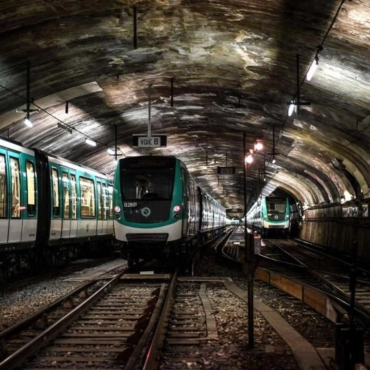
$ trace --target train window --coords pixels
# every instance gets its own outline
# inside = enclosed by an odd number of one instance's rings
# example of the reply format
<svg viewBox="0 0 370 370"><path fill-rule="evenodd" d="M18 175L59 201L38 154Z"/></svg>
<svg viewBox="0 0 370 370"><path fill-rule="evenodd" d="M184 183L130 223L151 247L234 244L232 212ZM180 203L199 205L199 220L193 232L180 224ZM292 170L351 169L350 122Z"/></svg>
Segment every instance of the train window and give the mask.
<svg viewBox="0 0 370 370"><path fill-rule="evenodd" d="M122 193L124 200L141 200L139 199L154 200L158 199L163 200L167 200L171 199L172 195L174 176L174 168L168 168L164 169L160 168L142 168L138 169L124 169L121 175Z"/></svg>
<svg viewBox="0 0 370 370"><path fill-rule="evenodd" d="M103 210L102 193L102 187L100 182L97 183L98 195L98 219L101 220L103 219Z"/></svg>
<svg viewBox="0 0 370 370"><path fill-rule="evenodd" d="M277 198L271 198L273 199L269 199L267 202L268 213L277 214L284 214L286 211L286 200L282 198L281 199Z"/></svg>
<svg viewBox="0 0 370 370"><path fill-rule="evenodd" d="M63 172L62 175L63 190L64 210L64 218L65 220L69 220L70 218L70 204L69 185L69 178L67 173Z"/></svg>
<svg viewBox="0 0 370 370"><path fill-rule="evenodd" d="M112 186L108 186L109 202L109 218L112 219L113 219L113 188Z"/></svg>
<svg viewBox="0 0 370 370"><path fill-rule="evenodd" d="M109 199L107 191L107 186L104 184L102 184L102 195L103 213L103 219L106 220L108 219L109 209Z"/></svg>
<svg viewBox="0 0 370 370"><path fill-rule="evenodd" d="M71 174L71 207L72 205L71 219L77 219L77 199L76 180L76 176L73 174Z"/></svg>
<svg viewBox="0 0 370 370"><path fill-rule="evenodd" d="M36 213L36 191L35 176L35 172L34 165L31 161L26 161L26 167L27 189L27 195L28 193L27 200L27 213L29 217L34 217Z"/></svg>
<svg viewBox="0 0 370 370"><path fill-rule="evenodd" d="M11 170L12 195L12 218L20 218L20 182L19 163L18 159L12 158L10 158Z"/></svg>
<svg viewBox="0 0 370 370"><path fill-rule="evenodd" d="M81 218L87 218L94 217L95 215L95 201L94 184L93 180L81 177L80 179L81 199Z"/></svg>
<svg viewBox="0 0 370 370"><path fill-rule="evenodd" d="M53 198L53 215L56 219L57 218L60 216L60 207L59 190L58 173L57 169L53 168L52 171L52 178Z"/></svg>
<svg viewBox="0 0 370 370"><path fill-rule="evenodd" d="M6 213L7 207L7 197L6 176L5 157L4 155L0 155L0 218L3 218L7 217L7 211Z"/></svg>

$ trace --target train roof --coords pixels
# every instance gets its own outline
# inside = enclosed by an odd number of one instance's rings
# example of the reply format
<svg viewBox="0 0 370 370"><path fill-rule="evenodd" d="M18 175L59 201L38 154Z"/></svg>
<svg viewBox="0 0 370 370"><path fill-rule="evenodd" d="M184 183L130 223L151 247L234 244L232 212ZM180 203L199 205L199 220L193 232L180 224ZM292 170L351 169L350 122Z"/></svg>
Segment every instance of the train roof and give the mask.
<svg viewBox="0 0 370 370"><path fill-rule="evenodd" d="M74 169L79 171L83 171L95 176L111 181L113 179L112 178L103 173L101 173L87 166L75 163L69 160L42 151L37 149L34 150L46 156L49 160L51 162Z"/></svg>
<svg viewBox="0 0 370 370"><path fill-rule="evenodd" d="M26 148L20 143L14 140L4 137L0 136L0 147L2 147L21 153L25 153L29 155L34 155L34 150L33 150Z"/></svg>

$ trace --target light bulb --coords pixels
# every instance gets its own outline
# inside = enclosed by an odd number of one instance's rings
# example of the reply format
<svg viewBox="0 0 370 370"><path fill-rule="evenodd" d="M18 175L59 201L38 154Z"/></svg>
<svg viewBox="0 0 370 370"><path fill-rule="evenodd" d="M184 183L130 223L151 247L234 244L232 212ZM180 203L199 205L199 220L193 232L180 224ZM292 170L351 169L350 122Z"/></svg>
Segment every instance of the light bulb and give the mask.
<svg viewBox="0 0 370 370"><path fill-rule="evenodd" d="M310 81L315 73L316 70L318 66L318 62L319 58L317 57L316 56L307 74L306 78L309 82Z"/></svg>
<svg viewBox="0 0 370 370"><path fill-rule="evenodd" d="M31 121L30 122L29 118L25 118L24 123L25 125L31 128L33 127L33 125Z"/></svg>
<svg viewBox="0 0 370 370"><path fill-rule="evenodd" d="M86 138L85 140L86 144L90 145L91 146L96 146L97 145L96 142L90 139Z"/></svg>

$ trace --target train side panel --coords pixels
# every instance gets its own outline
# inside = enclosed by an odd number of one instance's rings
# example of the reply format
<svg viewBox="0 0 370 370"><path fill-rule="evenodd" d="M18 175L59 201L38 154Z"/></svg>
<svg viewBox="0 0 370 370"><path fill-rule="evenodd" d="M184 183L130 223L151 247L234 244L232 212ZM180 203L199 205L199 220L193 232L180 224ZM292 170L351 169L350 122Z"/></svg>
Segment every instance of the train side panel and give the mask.
<svg viewBox="0 0 370 370"><path fill-rule="evenodd" d="M38 216L37 209L37 191L36 193L37 180L35 172L35 161L34 152L15 144L0 139L0 251L16 250L33 247L36 240L36 233Z"/></svg>

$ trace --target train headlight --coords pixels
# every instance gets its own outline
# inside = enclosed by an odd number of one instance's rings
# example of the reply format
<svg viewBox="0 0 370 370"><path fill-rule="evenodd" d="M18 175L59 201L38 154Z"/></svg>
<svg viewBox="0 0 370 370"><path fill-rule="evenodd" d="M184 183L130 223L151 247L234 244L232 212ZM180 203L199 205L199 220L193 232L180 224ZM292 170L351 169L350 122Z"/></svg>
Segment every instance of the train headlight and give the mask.
<svg viewBox="0 0 370 370"><path fill-rule="evenodd" d="M121 209L119 206L115 206L114 209L115 212L118 213L122 210Z"/></svg>
<svg viewBox="0 0 370 370"><path fill-rule="evenodd" d="M176 219L179 219L180 217L180 213L179 213L181 210L181 206L177 205L176 204L173 208L174 213L173 217Z"/></svg>

